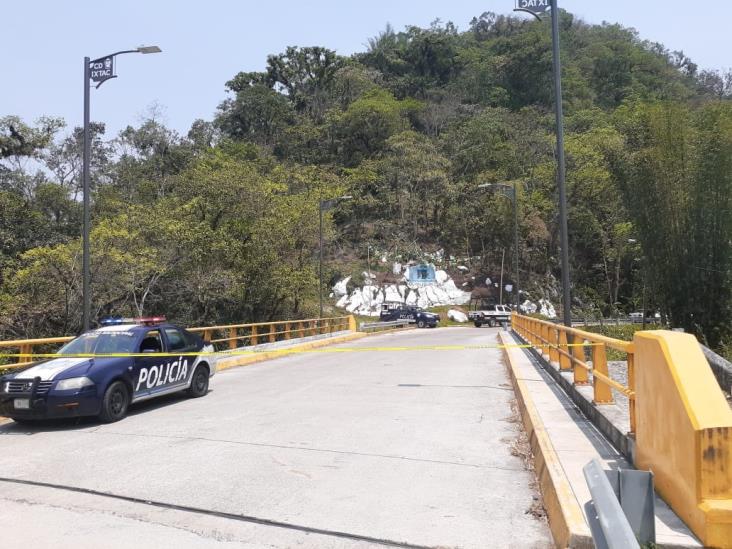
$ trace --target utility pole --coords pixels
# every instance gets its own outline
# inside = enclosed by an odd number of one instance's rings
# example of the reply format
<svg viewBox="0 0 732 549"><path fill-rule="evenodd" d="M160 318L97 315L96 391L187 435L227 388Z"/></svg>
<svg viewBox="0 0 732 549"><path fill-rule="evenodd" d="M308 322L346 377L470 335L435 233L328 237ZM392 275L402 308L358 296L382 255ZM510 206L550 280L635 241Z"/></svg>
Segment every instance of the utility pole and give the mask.
<svg viewBox="0 0 732 549"><path fill-rule="evenodd" d="M561 80L561 66L559 40L559 23L558 0L551 0L552 34L554 68L556 133L557 149L559 204L562 288L563 316L565 326L571 327L571 288L570 284L567 203L565 175L565 162L564 139L562 93Z"/></svg>
<svg viewBox="0 0 732 549"><path fill-rule="evenodd" d="M571 288L569 266L569 254L565 165L564 139L561 72L558 0L516 0L516 7L513 11L521 11L529 13L541 21L541 15L551 8L552 45L553 53L553 70L555 94L557 177L557 182L559 198L559 221L560 237L563 322L567 326L571 326Z"/></svg>
<svg viewBox="0 0 732 549"><path fill-rule="evenodd" d="M514 182L513 189L513 199L514 221L514 246L515 268L515 283L516 312L520 315L520 283L519 279L520 275L519 270L519 255L520 245L518 227L518 214L517 191L516 185Z"/></svg>
<svg viewBox="0 0 732 549"><path fill-rule="evenodd" d="M502 252L501 270L500 279L499 302L500 305L502 305L503 283L504 262L505 258L505 247L504 249L503 247Z"/></svg>
<svg viewBox="0 0 732 549"><path fill-rule="evenodd" d="M90 220L90 189L89 172L90 152L91 148L89 131L90 117L90 57L84 57L84 102L83 125L83 164L82 169L83 191L83 219L82 238L83 242L82 257L82 329L85 333L90 327L91 304L90 285L90 246L89 242Z"/></svg>

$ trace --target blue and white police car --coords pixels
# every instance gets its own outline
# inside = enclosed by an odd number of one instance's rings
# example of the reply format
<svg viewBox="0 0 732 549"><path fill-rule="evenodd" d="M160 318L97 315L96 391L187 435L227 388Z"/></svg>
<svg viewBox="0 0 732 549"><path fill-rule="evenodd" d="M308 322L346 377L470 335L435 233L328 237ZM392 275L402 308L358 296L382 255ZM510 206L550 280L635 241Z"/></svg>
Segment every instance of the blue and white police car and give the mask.
<svg viewBox="0 0 732 549"><path fill-rule="evenodd" d="M57 352L58 358L52 358L0 377L0 414L20 422L42 419L87 416L98 416L102 422L115 422L125 417L132 403L180 391L187 391L191 397L201 397L208 393L209 379L215 372L213 346L205 342L197 335L165 321L164 316L141 319L110 319L101 323L102 327L86 332L65 345Z"/></svg>

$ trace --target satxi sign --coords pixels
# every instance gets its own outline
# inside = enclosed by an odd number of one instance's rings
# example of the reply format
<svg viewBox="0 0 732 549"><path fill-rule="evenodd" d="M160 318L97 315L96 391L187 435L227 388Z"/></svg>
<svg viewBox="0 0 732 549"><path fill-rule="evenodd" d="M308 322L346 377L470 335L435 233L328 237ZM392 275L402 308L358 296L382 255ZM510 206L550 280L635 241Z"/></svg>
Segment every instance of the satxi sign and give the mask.
<svg viewBox="0 0 732 549"><path fill-rule="evenodd" d="M109 56L107 57L101 58L90 62L89 68L91 80L100 84L107 80L115 77L114 72L114 56Z"/></svg>
<svg viewBox="0 0 732 549"><path fill-rule="evenodd" d="M516 10L526 11L536 15L544 13L550 9L551 9L551 5L550 0L516 0Z"/></svg>

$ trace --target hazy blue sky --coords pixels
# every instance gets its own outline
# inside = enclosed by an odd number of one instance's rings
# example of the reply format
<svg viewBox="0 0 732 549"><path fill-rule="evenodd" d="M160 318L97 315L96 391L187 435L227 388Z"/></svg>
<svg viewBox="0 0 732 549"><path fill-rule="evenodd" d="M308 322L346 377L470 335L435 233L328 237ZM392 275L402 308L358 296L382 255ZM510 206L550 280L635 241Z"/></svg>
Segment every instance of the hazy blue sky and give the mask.
<svg viewBox="0 0 732 549"><path fill-rule="evenodd" d="M29 121L46 114L64 117L70 126L82 123L83 56L94 58L123 49L155 44L163 48L163 54L119 56L117 64L118 78L107 82L98 90L92 90L92 119L106 122L109 136L130 124L136 124L154 103L163 107L165 123L184 134L196 118L211 119L218 104L225 98L224 83L239 71L263 70L267 54L281 52L289 45L322 45L344 55L363 50L368 38L377 35L389 21L397 31L408 25L426 26L435 19L450 20L464 31L472 17L486 11L509 13L515 0L408 0L373 0L354 2L330 0L292 1L176 0L73 1L5 0L1 6L4 52L0 66L0 116L15 114ZM732 17L732 2L722 1L692 3L673 0L560 0L560 6L591 22L611 21L636 28L643 38L664 43L671 50L682 50L703 68L732 67L730 21Z"/></svg>

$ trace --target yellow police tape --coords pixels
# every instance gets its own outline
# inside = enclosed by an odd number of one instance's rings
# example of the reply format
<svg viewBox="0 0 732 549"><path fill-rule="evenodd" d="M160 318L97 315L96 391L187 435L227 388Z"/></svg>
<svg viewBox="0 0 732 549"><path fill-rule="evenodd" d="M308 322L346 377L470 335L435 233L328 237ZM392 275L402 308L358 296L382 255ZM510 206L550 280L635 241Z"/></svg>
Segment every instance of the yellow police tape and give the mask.
<svg viewBox="0 0 732 549"><path fill-rule="evenodd" d="M202 356L212 356L216 355L223 357L250 355L261 353L296 354L305 353L337 353L362 352L439 351L475 350L521 348L531 348L535 345L527 344L494 344L492 345L432 345L410 346L370 347L329 347L304 349L295 347L291 348L273 348L241 349L221 351L167 353L84 353L68 354L46 353L31 354L15 353L0 353L0 358L40 359L51 358L94 358L155 357ZM563 348L568 347L601 345L601 343L586 342L588 343L561 344L557 347ZM14 367L13 363L5 365L0 365L0 369Z"/></svg>

